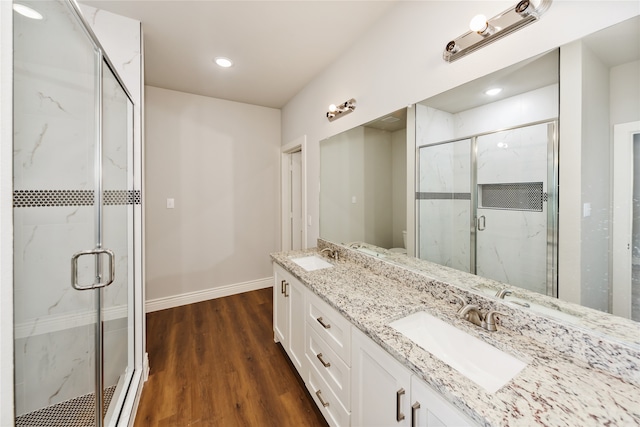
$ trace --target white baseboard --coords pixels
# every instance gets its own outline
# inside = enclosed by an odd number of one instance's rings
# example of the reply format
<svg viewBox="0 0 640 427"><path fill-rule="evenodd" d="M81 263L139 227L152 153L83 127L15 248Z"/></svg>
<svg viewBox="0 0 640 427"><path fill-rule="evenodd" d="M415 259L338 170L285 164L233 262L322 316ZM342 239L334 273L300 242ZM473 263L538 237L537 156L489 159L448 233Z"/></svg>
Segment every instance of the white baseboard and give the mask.
<svg viewBox="0 0 640 427"><path fill-rule="evenodd" d="M166 297L158 298L146 301L145 308L147 313L208 300L237 294L265 288L273 286L273 277L229 285Z"/></svg>
<svg viewBox="0 0 640 427"><path fill-rule="evenodd" d="M145 352L144 356L142 376L143 378L143 382L146 382L148 379L150 370L148 353Z"/></svg>

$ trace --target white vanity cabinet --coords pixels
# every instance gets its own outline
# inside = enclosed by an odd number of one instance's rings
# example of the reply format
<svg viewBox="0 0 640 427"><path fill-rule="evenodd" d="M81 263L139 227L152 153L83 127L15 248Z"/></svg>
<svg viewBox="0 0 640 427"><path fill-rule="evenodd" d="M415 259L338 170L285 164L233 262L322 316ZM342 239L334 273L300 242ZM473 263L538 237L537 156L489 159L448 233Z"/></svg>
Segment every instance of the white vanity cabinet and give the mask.
<svg viewBox="0 0 640 427"><path fill-rule="evenodd" d="M475 426L478 425L462 413L452 405L437 392L414 374L411 379L411 426L430 427L452 427Z"/></svg>
<svg viewBox="0 0 640 427"><path fill-rule="evenodd" d="M411 372L355 327L352 329L352 426L371 427L378 426L382 427L405 426L410 426L410 412Z"/></svg>
<svg viewBox="0 0 640 427"><path fill-rule="evenodd" d="M274 306L273 311L274 338L276 342L280 342L300 375L304 378L306 365L304 356L305 346L305 324L304 320L306 287L277 264L273 264L275 280L273 302Z"/></svg>
<svg viewBox="0 0 640 427"><path fill-rule="evenodd" d="M342 426L346 427L350 425L350 393L351 375L350 371L351 359L351 324L343 316L312 292L307 292L305 315L306 321L306 347L305 351L308 365L308 376L305 380L306 385L328 423L332 426Z"/></svg>
<svg viewBox="0 0 640 427"><path fill-rule="evenodd" d="M273 304L274 340L281 343L324 417L332 427L356 427L471 426L475 424L386 351L362 332L336 310L274 262L274 293Z"/></svg>
<svg viewBox="0 0 640 427"><path fill-rule="evenodd" d="M476 424L449 403L439 394L354 326L352 333L352 426L368 427L372 426L389 427L398 426L417 427L452 427L475 426Z"/></svg>

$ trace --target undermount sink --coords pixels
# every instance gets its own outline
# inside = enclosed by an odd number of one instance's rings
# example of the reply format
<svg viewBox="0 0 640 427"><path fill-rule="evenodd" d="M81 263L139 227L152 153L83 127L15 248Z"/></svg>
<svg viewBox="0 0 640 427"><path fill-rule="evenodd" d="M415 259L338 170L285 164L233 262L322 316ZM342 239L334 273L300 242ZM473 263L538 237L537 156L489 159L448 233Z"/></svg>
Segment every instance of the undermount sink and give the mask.
<svg viewBox="0 0 640 427"><path fill-rule="evenodd" d="M423 311L420 311L388 324L393 328L483 388L490 393L494 393L513 378L526 366L524 362L471 335Z"/></svg>
<svg viewBox="0 0 640 427"><path fill-rule="evenodd" d="M327 268L333 267L333 265L320 257L314 255L304 257L296 258L292 258L291 260L306 271L312 271Z"/></svg>
<svg viewBox="0 0 640 427"><path fill-rule="evenodd" d="M383 258L386 256L385 255L379 252L372 250L368 248L362 247L358 247L357 250L364 253L381 258Z"/></svg>

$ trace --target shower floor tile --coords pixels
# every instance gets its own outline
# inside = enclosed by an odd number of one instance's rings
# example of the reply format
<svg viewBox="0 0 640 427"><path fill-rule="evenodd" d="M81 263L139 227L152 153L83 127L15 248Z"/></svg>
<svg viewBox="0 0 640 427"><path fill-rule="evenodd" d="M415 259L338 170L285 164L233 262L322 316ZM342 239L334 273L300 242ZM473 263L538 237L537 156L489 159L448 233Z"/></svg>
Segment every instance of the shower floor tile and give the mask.
<svg viewBox="0 0 640 427"><path fill-rule="evenodd" d="M20 416L16 418L16 427L89 427L95 425L95 401L94 394L91 393L63 402L29 413ZM113 396L116 387L115 385L104 390L104 406L106 411Z"/></svg>

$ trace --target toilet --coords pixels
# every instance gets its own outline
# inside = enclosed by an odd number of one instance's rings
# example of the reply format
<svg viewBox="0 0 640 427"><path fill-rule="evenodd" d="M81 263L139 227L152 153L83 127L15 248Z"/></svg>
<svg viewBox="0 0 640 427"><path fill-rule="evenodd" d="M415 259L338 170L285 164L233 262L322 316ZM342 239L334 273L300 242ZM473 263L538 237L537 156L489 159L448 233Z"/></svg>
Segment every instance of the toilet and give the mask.
<svg viewBox="0 0 640 427"><path fill-rule="evenodd" d="M406 246L406 230L404 230L402 231L403 239L403 247L401 248L393 248L389 249L390 252L395 253L405 254L407 253Z"/></svg>

